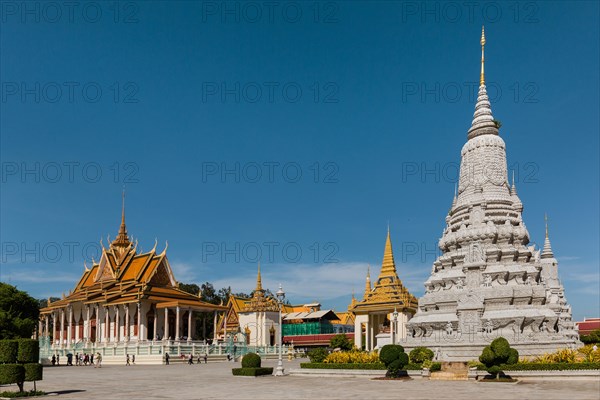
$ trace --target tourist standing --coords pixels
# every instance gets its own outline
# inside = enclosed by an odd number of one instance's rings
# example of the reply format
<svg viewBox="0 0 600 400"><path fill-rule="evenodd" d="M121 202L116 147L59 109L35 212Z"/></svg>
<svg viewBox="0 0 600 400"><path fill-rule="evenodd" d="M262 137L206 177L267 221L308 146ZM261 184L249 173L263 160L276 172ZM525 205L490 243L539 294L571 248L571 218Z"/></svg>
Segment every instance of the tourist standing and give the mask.
<svg viewBox="0 0 600 400"><path fill-rule="evenodd" d="M165 365L169 365L169 359L170 357L167 351L165 354Z"/></svg>
<svg viewBox="0 0 600 400"><path fill-rule="evenodd" d="M206 351L204 355L204 360L205 364L207 364L208 354Z"/></svg>
<svg viewBox="0 0 600 400"><path fill-rule="evenodd" d="M130 357L128 353L126 356L126 366L130 366Z"/></svg>
<svg viewBox="0 0 600 400"><path fill-rule="evenodd" d="M52 357L51 362L53 366L56 364L56 355L52 355Z"/></svg>
<svg viewBox="0 0 600 400"><path fill-rule="evenodd" d="M91 353L90 358L90 365L94 365L94 353Z"/></svg>
<svg viewBox="0 0 600 400"><path fill-rule="evenodd" d="M193 365L193 355L191 352L188 358L188 365Z"/></svg>
<svg viewBox="0 0 600 400"><path fill-rule="evenodd" d="M133 354L132 357L132 364L135 365L135 354Z"/></svg>
<svg viewBox="0 0 600 400"><path fill-rule="evenodd" d="M97 353L96 354L96 363L95 367L101 368L102 356L99 352Z"/></svg>
<svg viewBox="0 0 600 400"><path fill-rule="evenodd" d="M60 357L58 353L56 356L56 361L57 365L60 365Z"/></svg>

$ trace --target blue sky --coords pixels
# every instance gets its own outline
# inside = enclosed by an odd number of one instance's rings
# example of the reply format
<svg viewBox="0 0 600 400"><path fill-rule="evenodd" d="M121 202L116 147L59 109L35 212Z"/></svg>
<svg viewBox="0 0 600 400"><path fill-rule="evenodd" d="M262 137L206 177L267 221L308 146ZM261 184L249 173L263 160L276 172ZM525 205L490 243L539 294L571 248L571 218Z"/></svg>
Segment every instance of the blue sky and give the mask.
<svg viewBox="0 0 600 400"><path fill-rule="evenodd" d="M281 281L292 303L320 300L325 306L346 309L352 290L361 296L368 263L376 275L381 263L387 224L390 224L399 276L414 294L421 295L452 198L460 154L472 116L479 71L481 24L486 26L486 75L495 117L503 122L501 135L507 143L509 168L516 171L517 188L524 205L524 219L534 243L543 243L545 211L549 215L551 239L568 299L577 319L599 315L599 7L597 2L474 2L472 8L461 2L274 2L178 2L80 3L75 9L65 4L2 2L0 34L2 95L0 121L2 170L0 228L2 247L1 279L43 298L70 290L98 250L100 237L115 236L119 226L122 186L126 186L127 226L144 251L152 248L157 237L159 252L169 242L168 256L178 280L185 282L212 282L218 287L231 286L234 291L250 291L254 285L257 259L262 259L263 285L274 290Z"/></svg>

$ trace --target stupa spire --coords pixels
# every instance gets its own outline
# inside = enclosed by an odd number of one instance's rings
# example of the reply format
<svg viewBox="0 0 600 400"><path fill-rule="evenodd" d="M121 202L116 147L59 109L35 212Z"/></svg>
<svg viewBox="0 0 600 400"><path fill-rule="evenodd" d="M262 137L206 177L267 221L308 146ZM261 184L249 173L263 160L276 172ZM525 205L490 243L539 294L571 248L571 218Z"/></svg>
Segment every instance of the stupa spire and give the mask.
<svg viewBox="0 0 600 400"><path fill-rule="evenodd" d="M471 128L468 130L468 139L485 134L493 134L498 135L498 128L491 111L491 105L487 93L485 84L484 63L484 47L486 42L484 28L482 26L482 35L480 41L482 47L480 81L480 85Z"/></svg>
<svg viewBox="0 0 600 400"><path fill-rule="evenodd" d="M484 47L486 42L485 39L485 35L484 26L482 26L482 33L480 42L481 44L482 49L481 60L481 68L480 81L480 85L485 85L484 66Z"/></svg>
<svg viewBox="0 0 600 400"><path fill-rule="evenodd" d="M116 238L112 243L113 246L124 247L128 247L131 243L128 237L125 220L125 191L123 188L122 195L122 215L120 228Z"/></svg>
<svg viewBox="0 0 600 400"><path fill-rule="evenodd" d="M255 292L261 292L263 291L261 275L260 268L260 263L259 261L258 266L257 281L256 285Z"/></svg>
<svg viewBox="0 0 600 400"><path fill-rule="evenodd" d="M545 237L544 246L541 254L541 258L554 258L553 252L551 248L551 244L549 239L548 228L548 221L546 213L545 216Z"/></svg>
<svg viewBox="0 0 600 400"><path fill-rule="evenodd" d="M371 286L370 273L370 266L368 266L367 274L366 276L365 289L364 298L366 299L368 295L371 291L372 290Z"/></svg>
<svg viewBox="0 0 600 400"><path fill-rule="evenodd" d="M515 172L513 169L512 174L512 180L511 195L515 195L517 194L515 182Z"/></svg>
<svg viewBox="0 0 600 400"><path fill-rule="evenodd" d="M397 279L397 274L393 254L391 239L390 231L388 225L388 228L386 240L382 265L378 280L384 277L393 277Z"/></svg>

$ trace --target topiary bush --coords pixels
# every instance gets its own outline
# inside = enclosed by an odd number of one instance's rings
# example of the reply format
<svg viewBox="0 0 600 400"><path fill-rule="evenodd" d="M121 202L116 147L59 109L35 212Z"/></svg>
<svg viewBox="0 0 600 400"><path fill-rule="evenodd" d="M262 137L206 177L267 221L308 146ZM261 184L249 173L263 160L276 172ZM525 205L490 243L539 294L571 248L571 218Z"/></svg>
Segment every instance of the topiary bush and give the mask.
<svg viewBox="0 0 600 400"><path fill-rule="evenodd" d="M316 348L311 350L307 353L309 360L310 358L311 363L321 363L324 361L328 354L327 350L323 348Z"/></svg>
<svg viewBox="0 0 600 400"><path fill-rule="evenodd" d="M379 353L380 360L384 363L388 371L386 374L387 377L398 377L401 375L400 373L409 362L409 357L404 351L403 347L399 345L394 345L390 344L382 347Z"/></svg>
<svg viewBox="0 0 600 400"><path fill-rule="evenodd" d="M25 364L30 363L38 363L39 359L39 344L38 340L32 339L18 339L18 345L17 362Z"/></svg>
<svg viewBox="0 0 600 400"><path fill-rule="evenodd" d="M25 370L23 365L17 364L0 364L0 385L4 385L16 383L19 387L21 392L23 388L23 384L25 377Z"/></svg>
<svg viewBox="0 0 600 400"><path fill-rule="evenodd" d="M43 367L41 364L37 363L30 363L22 365L24 366L25 377L24 375L24 380L28 382L35 381L39 381L43 379Z"/></svg>
<svg viewBox="0 0 600 400"><path fill-rule="evenodd" d="M243 356L241 364L242 364L242 368L260 368L261 366L261 359L259 355L255 353L250 352Z"/></svg>
<svg viewBox="0 0 600 400"><path fill-rule="evenodd" d="M512 348L510 348L510 352L509 357L506 363L507 364L517 364L519 361L519 353L516 349Z"/></svg>
<svg viewBox="0 0 600 400"><path fill-rule="evenodd" d="M484 348L479 358L480 362L486 366L487 372L498 380L502 374L503 376L501 365L506 364L509 360L518 362L518 351L511 348L507 340L503 337L499 337L492 341L492 343Z"/></svg>
<svg viewBox="0 0 600 400"><path fill-rule="evenodd" d="M433 360L434 356L433 351L425 347L415 347L409 354L409 359L411 363L420 364L424 363L425 361L429 361Z"/></svg>
<svg viewBox="0 0 600 400"><path fill-rule="evenodd" d="M19 344L17 340L0 340L0 364L13 364L17 362L18 348L18 344Z"/></svg>

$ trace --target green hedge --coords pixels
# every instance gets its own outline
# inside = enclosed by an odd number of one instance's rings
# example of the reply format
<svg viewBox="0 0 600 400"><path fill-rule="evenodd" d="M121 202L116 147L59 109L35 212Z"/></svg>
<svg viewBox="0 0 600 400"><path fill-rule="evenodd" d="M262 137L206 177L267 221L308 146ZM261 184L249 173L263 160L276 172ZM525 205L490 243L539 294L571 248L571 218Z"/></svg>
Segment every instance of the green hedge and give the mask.
<svg viewBox="0 0 600 400"><path fill-rule="evenodd" d="M555 370L581 370L600 369L600 363L585 362L583 363L523 363L508 365L501 365L500 367L505 373L511 371L532 371ZM481 365L477 366L477 370L486 370L486 366Z"/></svg>
<svg viewBox="0 0 600 400"><path fill-rule="evenodd" d="M17 361L24 364L33 363L39 363L39 344L38 340L32 339L18 339L18 348Z"/></svg>
<svg viewBox="0 0 600 400"><path fill-rule="evenodd" d="M13 364L17 362L18 348L19 344L17 340L0 340L0 364Z"/></svg>
<svg viewBox="0 0 600 400"><path fill-rule="evenodd" d="M386 366L382 363L301 363L300 366L301 368L310 369L353 369L376 370L386 370Z"/></svg>
<svg viewBox="0 0 600 400"><path fill-rule="evenodd" d="M0 385L3 385L16 383L23 382L25 377L25 370L23 365L17 364L0 364Z"/></svg>
<svg viewBox="0 0 600 400"><path fill-rule="evenodd" d="M255 353L250 352L243 356L241 363L243 369L244 368L260 368L261 366L261 360L260 356Z"/></svg>
<svg viewBox="0 0 600 400"><path fill-rule="evenodd" d="M43 367L41 364L37 363L26 363L28 364L24 364L25 374L25 381L31 382L32 381L39 381L43 379Z"/></svg>
<svg viewBox="0 0 600 400"><path fill-rule="evenodd" d="M234 376L255 376L268 375L272 375L273 371L273 367L263 367L259 368L236 368L232 369L232 372Z"/></svg>

